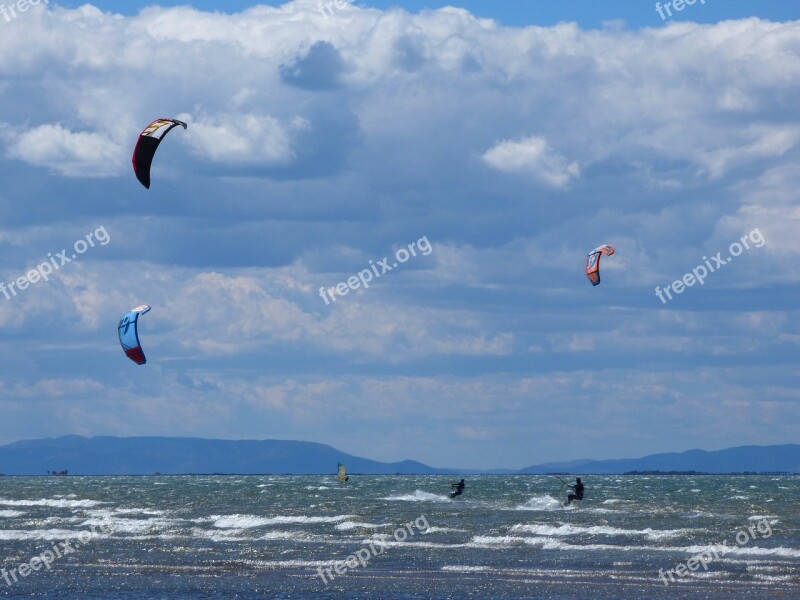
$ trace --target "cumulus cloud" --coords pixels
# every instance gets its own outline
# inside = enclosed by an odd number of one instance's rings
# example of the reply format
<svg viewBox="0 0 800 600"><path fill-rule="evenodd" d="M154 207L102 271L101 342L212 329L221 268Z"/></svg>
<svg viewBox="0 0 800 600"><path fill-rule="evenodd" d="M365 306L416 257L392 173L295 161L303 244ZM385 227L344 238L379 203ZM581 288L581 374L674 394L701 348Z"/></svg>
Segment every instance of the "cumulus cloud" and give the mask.
<svg viewBox="0 0 800 600"><path fill-rule="evenodd" d="M192 130L188 137L190 147L200 156L212 162L227 164L245 164L280 165L289 163L296 157L292 148L291 129L305 130L310 126L307 120L299 118L285 126L273 117L264 115L229 113L206 119L191 120Z"/></svg>
<svg viewBox="0 0 800 600"><path fill-rule="evenodd" d="M120 173L120 157L124 152L119 145L102 133L92 132L73 132L59 124L44 124L11 135L11 139L7 141L7 155L34 165L50 168L65 176L80 177L97 177Z"/></svg>
<svg viewBox="0 0 800 600"><path fill-rule="evenodd" d="M555 152L548 146L547 141L544 137L533 136L517 140L507 140L499 143L485 152L482 157L487 164L496 170L507 173L520 173L527 174L547 185L557 188L561 188L580 175L580 169L577 162L568 163L567 159Z"/></svg>

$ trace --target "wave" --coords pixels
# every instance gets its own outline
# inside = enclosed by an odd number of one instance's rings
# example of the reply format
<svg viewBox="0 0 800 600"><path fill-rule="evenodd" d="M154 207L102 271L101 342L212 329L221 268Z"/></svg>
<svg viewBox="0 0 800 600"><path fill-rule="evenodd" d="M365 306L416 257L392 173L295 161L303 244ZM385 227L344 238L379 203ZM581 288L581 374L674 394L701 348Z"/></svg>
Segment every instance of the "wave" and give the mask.
<svg viewBox="0 0 800 600"><path fill-rule="evenodd" d="M425 501L434 502L449 502L450 500L449 496L433 494L422 490L417 490L412 494L407 494L387 497L382 500L394 501L398 501L421 502Z"/></svg>
<svg viewBox="0 0 800 600"><path fill-rule="evenodd" d="M0 510L0 518L12 518L20 516L27 514L22 511L8 510Z"/></svg>
<svg viewBox="0 0 800 600"><path fill-rule="evenodd" d="M784 558L800 558L800 549L788 548L783 547L765 548L754 546L743 546L739 547L730 545L716 544L717 545L696 546L692 546L682 549L692 555L710 551L718 553L722 561L727 555L743 556L770 556Z"/></svg>
<svg viewBox="0 0 800 600"><path fill-rule="evenodd" d="M91 500L76 500L54 499L26 500L9 500L4 498L0 498L0 504L11 506L42 506L60 508L89 508L101 505L107 503Z"/></svg>
<svg viewBox="0 0 800 600"><path fill-rule="evenodd" d="M689 546L685 547L673 546L629 545L597 544L572 544L553 538L546 537L502 536L487 536L483 535L474 537L465 546L478 548L487 547L509 547L523 545L531 545L547 550L595 551L639 552L647 551L686 554L692 556L705 552L712 551L718 552L720 562L725 561L728 555L751 556L765 556L783 558L800 558L800 549L778 547L774 548L746 547L735 547L719 545L713 546Z"/></svg>
<svg viewBox="0 0 800 600"><path fill-rule="evenodd" d="M527 510L538 511L544 511L561 510L567 508L563 506L563 502L549 495L539 495L531 498L523 504L516 506L514 510L519 510L523 511Z"/></svg>
<svg viewBox="0 0 800 600"><path fill-rule="evenodd" d="M540 538L531 538L520 536L494 536L480 535L478 536L473 536L471 540L464 545L472 548L492 547L508 547L526 544Z"/></svg>
<svg viewBox="0 0 800 600"><path fill-rule="evenodd" d="M244 529L272 525L295 524L338 523L354 517L356 515L339 515L328 517L302 516L289 516L261 517L253 515L232 514L234 515L213 515L208 519L213 521L213 526L218 528L237 529Z"/></svg>
<svg viewBox="0 0 800 600"><path fill-rule="evenodd" d="M409 535L405 540L398 540L389 534L377 534L369 538L361 540L361 544L366 545L372 544L376 546L381 546L385 548L407 547L437 549L447 549L455 547L464 547L464 544L445 544L433 542L421 541L414 541L414 536Z"/></svg>
<svg viewBox="0 0 800 600"><path fill-rule="evenodd" d="M485 566L452 565L443 565L440 570L444 571L455 572L467 573L484 572L490 572L494 570L491 567Z"/></svg>
<svg viewBox="0 0 800 600"><path fill-rule="evenodd" d="M306 532L294 530L274 530L266 533L258 538L260 540L283 541L319 542L326 542L330 541L326 538Z"/></svg>
<svg viewBox="0 0 800 600"><path fill-rule="evenodd" d="M57 541L77 539L87 540L92 539L97 539L102 536L87 530L44 529L20 530L6 530L0 529L0 540L11 541L36 540Z"/></svg>
<svg viewBox="0 0 800 600"><path fill-rule="evenodd" d="M177 523L175 520L155 517L157 518L138 519L118 518L89 518L82 522L80 526L96 528L109 533L128 533L132 534L151 533L160 530L169 528Z"/></svg>
<svg viewBox="0 0 800 600"><path fill-rule="evenodd" d="M345 521L336 525L335 529L345 531L356 529L375 529L387 526L386 525L369 523L365 523L349 521Z"/></svg>
<svg viewBox="0 0 800 600"><path fill-rule="evenodd" d="M765 520L771 525L777 524L780 521L778 515L756 515L748 517L748 521L763 521Z"/></svg>
<svg viewBox="0 0 800 600"><path fill-rule="evenodd" d="M580 508L581 513L606 514L612 514L617 515L624 514L629 511L626 511L617 509L617 510L595 507L589 508L572 505L574 506L568 508ZM569 507L565 507L565 511L566 509Z"/></svg>
<svg viewBox="0 0 800 600"><path fill-rule="evenodd" d="M166 514L166 511L153 509L137 508L115 508L114 511L115 514L141 514L145 515L158 516Z"/></svg>
<svg viewBox="0 0 800 600"><path fill-rule="evenodd" d="M557 526L543 525L520 524L512 526L510 532L518 532L529 533L539 536L553 536L558 537L563 536L586 535L627 536L643 536L653 540L665 539L679 536L688 533L695 533L700 530L692 529L656 530L648 528L641 530L626 529L606 526L579 526L564 524Z"/></svg>
<svg viewBox="0 0 800 600"><path fill-rule="evenodd" d="M317 568L323 566L334 564L337 561L318 561L300 560L296 559L294 560L276 560L272 561L266 560L260 560L256 561L252 560L248 560L242 561L242 564L260 567L285 568L293 568L297 567L306 568Z"/></svg>

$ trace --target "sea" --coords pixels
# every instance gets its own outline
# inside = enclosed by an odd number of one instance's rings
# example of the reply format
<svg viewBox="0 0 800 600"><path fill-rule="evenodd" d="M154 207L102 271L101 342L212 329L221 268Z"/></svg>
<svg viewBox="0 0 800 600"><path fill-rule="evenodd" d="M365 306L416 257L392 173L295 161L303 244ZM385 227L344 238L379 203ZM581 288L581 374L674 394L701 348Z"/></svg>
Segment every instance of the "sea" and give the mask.
<svg viewBox="0 0 800 600"><path fill-rule="evenodd" d="M331 476L292 476L0 477L0 598L140 599L359 598L414 599L726 599L771 598L800 599L800 477L775 475L728 476L638 475L585 476L586 498L565 508L563 483L553 476L501 475L466 476L466 489L461 497L449 498L451 478L441 476L353 475L346 484Z"/></svg>

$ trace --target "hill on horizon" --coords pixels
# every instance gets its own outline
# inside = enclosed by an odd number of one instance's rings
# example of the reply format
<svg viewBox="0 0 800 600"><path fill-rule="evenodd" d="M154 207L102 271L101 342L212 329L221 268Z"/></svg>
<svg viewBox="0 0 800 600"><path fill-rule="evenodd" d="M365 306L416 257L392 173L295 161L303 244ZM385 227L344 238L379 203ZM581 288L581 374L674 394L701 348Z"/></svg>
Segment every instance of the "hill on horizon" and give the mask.
<svg viewBox="0 0 800 600"><path fill-rule="evenodd" d="M580 460L539 464L516 470L499 468L482 470L432 467L412 460L387 463L352 455L320 443L285 440L225 440L149 436L143 437L83 436L70 435L62 437L19 441L0 447L0 473L7 475L43 475L50 471L68 470L71 475L146 475L158 472L162 474L334 474L338 462L345 462L349 473L374 474L465 474L496 473L545 474L554 472L580 474L619 474L632 471L694 471L708 473L761 472L784 472L800 473L800 445L744 446L716 451L693 450L677 453L655 454L636 459Z"/></svg>
<svg viewBox="0 0 800 600"><path fill-rule="evenodd" d="M428 474L452 472L433 468L418 462L409 460L391 463L385 463L351 455L324 444L284 440L219 440L198 438L148 437L121 437L101 436L89 438L71 435L62 437L20 441L0 447L0 473L7 475L39 475L52 471L68 470L70 475L123 475L208 473L237 474L316 474L335 473L338 461L344 462L349 472L373 474L385 473Z"/></svg>
<svg viewBox="0 0 800 600"><path fill-rule="evenodd" d="M707 473L764 472L785 472L800 473L800 445L795 444L768 446L742 446L715 451L707 451L696 449L678 453L663 453L650 455L636 459L594 460L581 460L534 465L520 469L521 473L543 473L561 471L573 473L598 474L613 474L634 471L695 471Z"/></svg>

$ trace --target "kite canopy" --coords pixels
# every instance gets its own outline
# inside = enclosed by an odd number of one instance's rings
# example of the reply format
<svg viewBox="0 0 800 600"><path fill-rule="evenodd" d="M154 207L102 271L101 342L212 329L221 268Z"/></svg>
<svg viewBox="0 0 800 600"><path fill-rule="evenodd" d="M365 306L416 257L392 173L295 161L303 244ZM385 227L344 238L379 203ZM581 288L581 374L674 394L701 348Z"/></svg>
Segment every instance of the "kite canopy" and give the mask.
<svg viewBox="0 0 800 600"><path fill-rule="evenodd" d="M122 317L118 326L118 330L120 343L126 355L137 364L142 365L147 362L140 344L138 334L138 320L139 316L145 314L151 310L151 307L147 305L142 305L132 309Z"/></svg>
<svg viewBox="0 0 800 600"><path fill-rule="evenodd" d="M134 172L137 178L144 187L149 189L150 185L150 171L153 158L159 145L168 132L179 125L186 129L188 124L175 119L157 119L145 128L140 134L133 152L132 161Z"/></svg>
<svg viewBox="0 0 800 600"><path fill-rule="evenodd" d="M593 286L597 286L600 282L599 266L600 260L600 256L603 254L611 256L615 253L615 248L609 244L605 244L595 249L586 256L586 274Z"/></svg>

